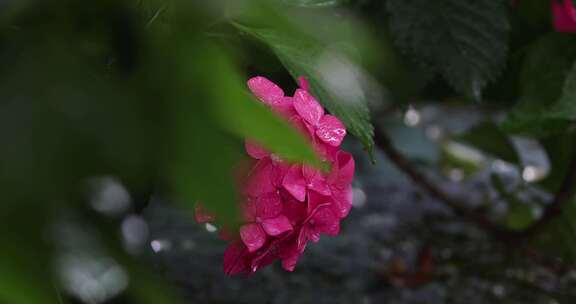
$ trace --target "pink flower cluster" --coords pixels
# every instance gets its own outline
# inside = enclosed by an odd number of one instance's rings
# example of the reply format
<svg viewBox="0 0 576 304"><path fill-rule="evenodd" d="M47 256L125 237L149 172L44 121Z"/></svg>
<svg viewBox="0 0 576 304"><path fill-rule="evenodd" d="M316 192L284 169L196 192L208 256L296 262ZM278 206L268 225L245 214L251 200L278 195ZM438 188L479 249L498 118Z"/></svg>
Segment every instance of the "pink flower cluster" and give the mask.
<svg viewBox="0 0 576 304"><path fill-rule="evenodd" d="M288 121L305 135L322 159L330 164L330 171L326 172L301 164L290 164L286 162L250 141L245 144L246 150L255 163L250 169L247 180L243 182L243 197L241 208L243 221L238 233L226 233L223 238L232 242L224 254L224 270L226 274L252 273L276 260L281 260L283 269L293 271L298 259L303 253L308 241L317 242L322 234L334 236L339 233L341 219L347 216L351 208L352 192L351 186L355 165L352 156L338 148L346 134L345 126L334 116L324 113L324 109L308 91L308 85L304 79L300 78L300 85L293 97L285 96L283 90L264 77L254 77L248 81L249 88L258 99ZM207 215L201 210L197 210L196 219L201 222L212 221L213 217Z"/></svg>
<svg viewBox="0 0 576 304"><path fill-rule="evenodd" d="M576 32L576 9L573 0L552 0L552 8L554 27L557 32Z"/></svg>

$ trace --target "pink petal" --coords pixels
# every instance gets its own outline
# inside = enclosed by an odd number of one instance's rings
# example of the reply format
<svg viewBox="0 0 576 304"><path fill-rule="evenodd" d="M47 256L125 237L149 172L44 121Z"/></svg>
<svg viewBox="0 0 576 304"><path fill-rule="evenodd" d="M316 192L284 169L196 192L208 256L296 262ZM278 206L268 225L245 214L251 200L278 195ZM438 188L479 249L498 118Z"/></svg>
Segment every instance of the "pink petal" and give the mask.
<svg viewBox="0 0 576 304"><path fill-rule="evenodd" d="M325 115L321 118L316 131L316 135L324 142L332 146L337 147L341 144L346 134L346 130L344 125L342 123L337 117L330 115Z"/></svg>
<svg viewBox="0 0 576 304"><path fill-rule="evenodd" d="M576 32L576 10L574 7L572 0L563 0L563 4L559 1L552 1L552 9L554 21L554 26L556 31L561 32Z"/></svg>
<svg viewBox="0 0 576 304"><path fill-rule="evenodd" d="M313 231L315 232L324 233L331 236L335 236L339 233L340 225L340 218L333 210L330 206L320 206L312 218L308 223L314 227Z"/></svg>
<svg viewBox="0 0 576 304"><path fill-rule="evenodd" d="M252 223L241 226L240 231L240 236L243 242L246 246L248 248L249 252L253 252L261 248L264 244L266 240L266 235L260 225L261 224Z"/></svg>
<svg viewBox="0 0 576 304"><path fill-rule="evenodd" d="M247 252L246 248L241 244L236 243L229 245L224 254L224 261L223 265L224 271L227 275L231 276L239 273L246 272L250 270L246 263L246 258Z"/></svg>
<svg viewBox="0 0 576 304"><path fill-rule="evenodd" d="M306 182L302 174L301 168L297 165L293 165L286 173L283 182L283 187L299 201L304 202L306 195Z"/></svg>
<svg viewBox="0 0 576 304"><path fill-rule="evenodd" d="M292 226L296 226L301 224L307 216L307 205L300 202L293 198L291 198L284 203L283 210L283 214L289 219Z"/></svg>
<svg viewBox="0 0 576 304"><path fill-rule="evenodd" d="M307 183L307 188L317 192L323 195L330 195L331 193L330 189L324 178L319 170L308 166L303 166L303 174L305 179Z"/></svg>
<svg viewBox="0 0 576 304"><path fill-rule="evenodd" d="M245 144L245 149L246 151L252 158L257 159L262 159L270 155L270 153L260 146L253 142L246 139Z"/></svg>
<svg viewBox="0 0 576 304"><path fill-rule="evenodd" d="M245 187L245 194L249 196L258 197L266 193L276 191L276 185L272 182L274 182L274 176L276 168L270 158L265 158L258 161L250 173L247 181Z"/></svg>
<svg viewBox="0 0 576 304"><path fill-rule="evenodd" d="M299 85L300 88L304 90L309 91L309 84L306 78L302 76L301 75L298 79Z"/></svg>
<svg viewBox="0 0 576 304"><path fill-rule="evenodd" d="M275 84L269 80L261 76L257 76L252 78L248 80L248 86L255 96L259 98L263 102L269 105L272 105L278 102L278 100L284 97L284 93L282 89Z"/></svg>
<svg viewBox="0 0 576 304"><path fill-rule="evenodd" d="M287 231L292 230L292 226L288 218L283 215L274 218L264 219L262 222L262 227L267 234L273 236L277 236Z"/></svg>
<svg viewBox="0 0 576 304"><path fill-rule="evenodd" d="M297 113L307 122L316 127L324 114L324 110L321 105L317 102L315 98L306 91L301 89L297 89L295 93L293 105Z"/></svg>
<svg viewBox="0 0 576 304"><path fill-rule="evenodd" d="M286 271L293 272L297 263L298 260L300 256L298 253L298 255L294 255L290 257L283 259L282 260L282 266Z"/></svg>
<svg viewBox="0 0 576 304"><path fill-rule="evenodd" d="M273 218L279 215L282 211L283 207L282 203L282 199L277 191L273 191L275 192L268 193L261 196L257 199L256 208L256 214L258 218L264 219L269 218Z"/></svg>
<svg viewBox="0 0 576 304"><path fill-rule="evenodd" d="M280 99L275 103L276 104L271 105L274 112L278 113L281 116L287 119L297 114L293 106L293 98L291 97L284 97Z"/></svg>
<svg viewBox="0 0 576 304"><path fill-rule="evenodd" d="M204 206L199 203L197 203L194 208L195 208L195 218L196 222L201 223L212 222L215 220L215 216L207 211Z"/></svg>
<svg viewBox="0 0 576 304"><path fill-rule="evenodd" d="M350 185L343 189L333 190L332 196L338 210L340 218L346 217L349 213L352 207L352 203L353 195L352 186Z"/></svg>

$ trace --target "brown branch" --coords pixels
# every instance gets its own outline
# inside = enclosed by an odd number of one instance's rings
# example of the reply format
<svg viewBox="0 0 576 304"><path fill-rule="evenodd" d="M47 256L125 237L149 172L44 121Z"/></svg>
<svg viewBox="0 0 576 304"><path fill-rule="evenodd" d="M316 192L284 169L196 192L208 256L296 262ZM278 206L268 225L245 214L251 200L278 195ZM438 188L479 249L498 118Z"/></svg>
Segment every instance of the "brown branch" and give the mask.
<svg viewBox="0 0 576 304"><path fill-rule="evenodd" d="M570 202L576 193L576 155L574 155L570 162L566 175L552 201L546 208L541 218L535 222L525 230L521 232L519 236L522 238L529 238L534 236L541 232L545 226L546 226L554 219L561 214L564 206Z"/></svg>
<svg viewBox="0 0 576 304"><path fill-rule="evenodd" d="M488 232L495 238L507 242L516 238L517 233L504 228L496 224L489 220L481 214L465 206L462 201L452 197L439 188L424 175L417 170L408 159L405 158L394 146L388 135L378 128L375 128L375 135L374 139L376 144L397 167L409 177L412 181L425 190L433 197L448 207L456 214L468 220L483 230Z"/></svg>

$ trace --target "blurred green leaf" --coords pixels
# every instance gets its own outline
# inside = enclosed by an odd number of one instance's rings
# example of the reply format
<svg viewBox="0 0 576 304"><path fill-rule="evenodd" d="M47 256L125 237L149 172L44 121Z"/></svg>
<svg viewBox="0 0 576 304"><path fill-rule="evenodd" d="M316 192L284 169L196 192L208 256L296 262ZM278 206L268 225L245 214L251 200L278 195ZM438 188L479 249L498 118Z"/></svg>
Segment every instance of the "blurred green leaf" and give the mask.
<svg viewBox="0 0 576 304"><path fill-rule="evenodd" d="M297 36L280 30L276 28L259 28L247 26L239 23L234 23L238 28L262 41L270 46L290 73L295 79L301 76L306 77L309 82L312 94L333 114L340 118L352 134L358 137L364 145L367 151L371 152L373 148L373 127L370 121L370 116L365 97L360 84L362 80L354 78L351 90L344 94L336 90L345 88L346 83L337 84L328 82L320 69L321 59L328 60L329 67L348 69L352 68L344 55L340 53L326 53L327 49L320 42L308 37ZM334 87L342 84L340 88Z"/></svg>
<svg viewBox="0 0 576 304"><path fill-rule="evenodd" d="M532 224L534 220L534 216L532 208L529 204L521 202L514 193L509 192L501 178L496 174L491 174L491 180L492 186L507 203L508 211L505 221L507 226L511 229L520 231L526 228Z"/></svg>
<svg viewBox="0 0 576 304"><path fill-rule="evenodd" d="M473 146L482 151L483 151L492 156L509 162L513 164L519 164L520 161L516 150L509 137L497 126L491 122L484 122L473 127L455 138L457 140Z"/></svg>
<svg viewBox="0 0 576 304"><path fill-rule="evenodd" d="M552 117L563 118L571 120L576 120L576 63L573 65L564 82L564 86L562 90L562 94L556 105L551 110L550 116Z"/></svg>
<svg viewBox="0 0 576 304"><path fill-rule="evenodd" d="M545 36L534 43L530 48L523 64L520 77L520 96L519 100L510 113L507 119L502 125L503 129L508 132L539 137L560 132L566 128L573 111L570 100L574 90L573 77L567 78L576 58L576 38L571 35L553 33Z"/></svg>
<svg viewBox="0 0 576 304"><path fill-rule="evenodd" d="M576 132L572 131L570 131L553 136L549 136L541 139L540 142L546 152L550 166L550 170L545 179L539 182L539 184L551 193L555 193L559 188L566 175L568 174L569 166L566 166L574 156L576 152Z"/></svg>
<svg viewBox="0 0 576 304"><path fill-rule="evenodd" d="M416 61L431 71L439 73L459 92L477 101L481 100L482 90L487 83L494 80L504 68L507 59L509 25L505 1L497 0L464 1L456 0L440 0L436 1L422 0L389 0L386 5L391 16L390 21L390 30L399 47L413 56Z"/></svg>
<svg viewBox="0 0 576 304"><path fill-rule="evenodd" d="M561 258L568 263L576 262L576 200L572 200L562 208L562 213L553 219L533 242L545 253L551 255Z"/></svg>

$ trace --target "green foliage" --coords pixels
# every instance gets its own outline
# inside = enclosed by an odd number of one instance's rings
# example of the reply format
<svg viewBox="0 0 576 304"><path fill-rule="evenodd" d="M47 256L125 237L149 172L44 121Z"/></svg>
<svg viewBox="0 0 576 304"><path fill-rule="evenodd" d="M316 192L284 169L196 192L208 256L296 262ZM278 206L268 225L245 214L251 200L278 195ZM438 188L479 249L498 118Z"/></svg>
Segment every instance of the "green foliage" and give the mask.
<svg viewBox="0 0 576 304"><path fill-rule="evenodd" d="M503 126L508 132L535 136L543 136L560 132L566 128L576 105L571 99L574 89L572 77L567 78L576 57L576 40L573 36L564 34L549 34L535 42L529 49L520 72L520 97L515 107L513 108Z"/></svg>
<svg viewBox="0 0 576 304"><path fill-rule="evenodd" d="M520 201L515 193L511 192L506 188L505 184L499 176L495 174L491 174L491 182L493 187L506 202L508 209L505 221L506 226L511 229L520 231L530 226L534 221L534 214L531 204Z"/></svg>
<svg viewBox="0 0 576 304"><path fill-rule="evenodd" d="M386 5L390 14L390 30L400 48L409 54L412 59L432 72L441 74L458 92L477 101L481 100L482 90L488 82L495 80L505 66L507 55L509 25L506 6L502 0L482 0L476 1L442 0L435 1L423 0L389 0Z"/></svg>
<svg viewBox="0 0 576 304"><path fill-rule="evenodd" d="M491 122L484 122L468 130L463 134L455 138L457 140L471 145L492 156L509 162L515 164L519 164L519 158L515 148L510 139L498 126Z"/></svg>

